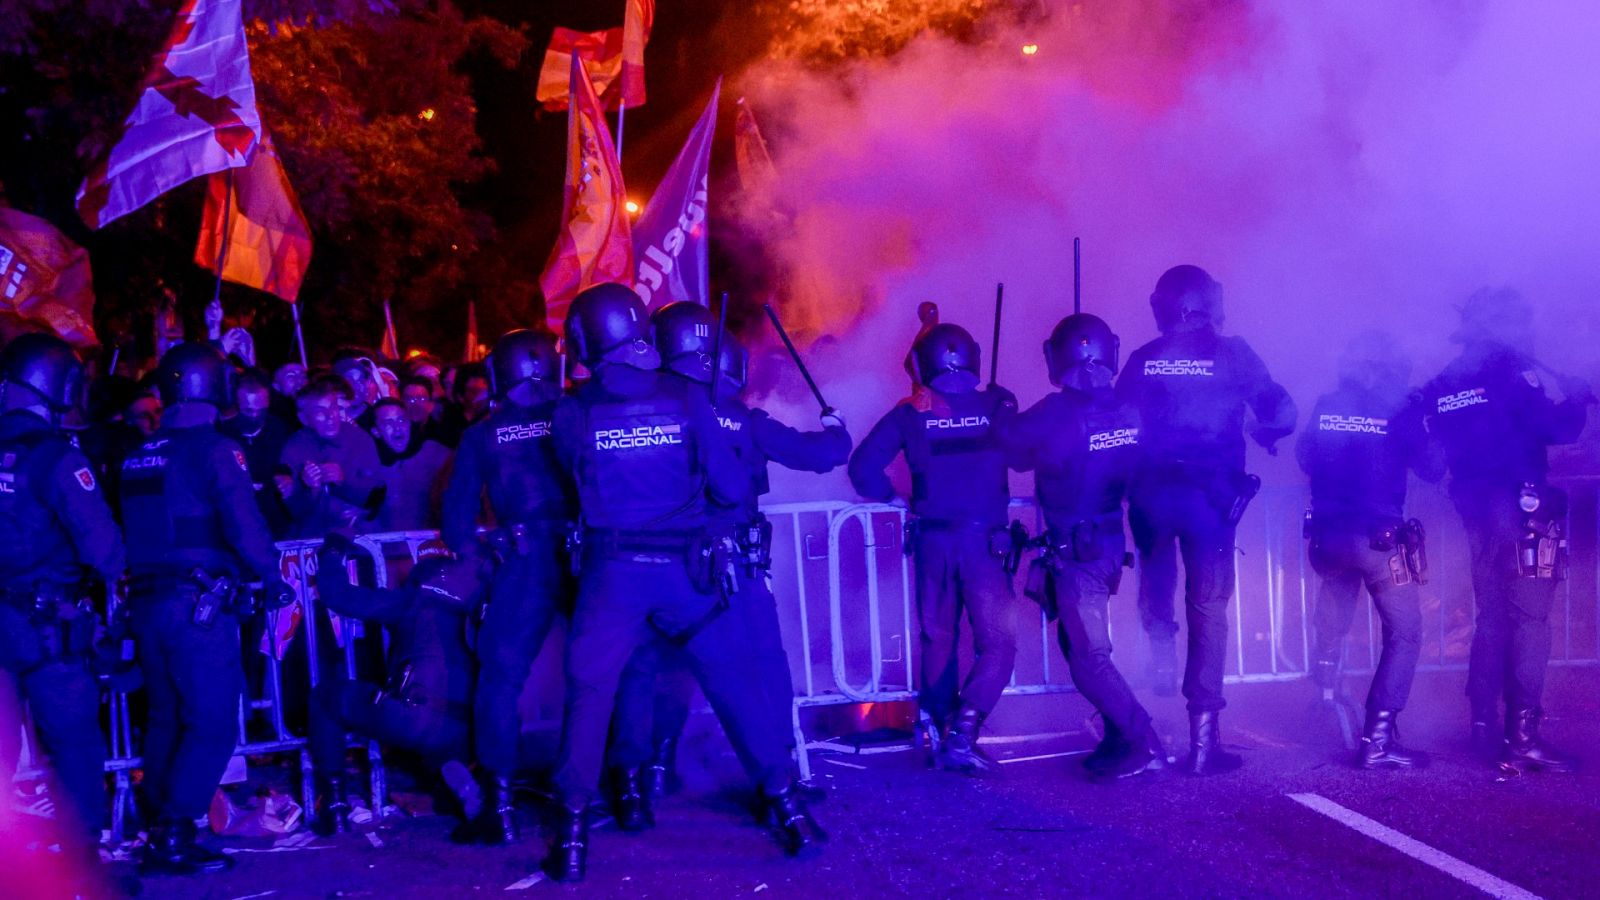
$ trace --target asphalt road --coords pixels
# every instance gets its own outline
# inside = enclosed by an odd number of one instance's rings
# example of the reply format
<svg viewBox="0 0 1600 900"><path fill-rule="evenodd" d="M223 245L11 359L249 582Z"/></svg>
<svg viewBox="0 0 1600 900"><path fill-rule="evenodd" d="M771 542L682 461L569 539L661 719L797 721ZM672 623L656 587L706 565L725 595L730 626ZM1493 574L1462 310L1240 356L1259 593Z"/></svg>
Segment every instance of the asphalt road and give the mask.
<svg viewBox="0 0 1600 900"><path fill-rule="evenodd" d="M1224 739L1247 757L1243 771L1203 780L1169 774L1111 786L1088 783L1077 761L1094 740L1086 725L1088 706L1078 697L1007 698L993 721L992 752L1006 761L1001 778L981 780L927 769L918 752L818 753L812 759L830 797L816 811L833 837L820 859L790 862L746 814L733 763L710 732L692 743L690 785L658 810L659 826L643 836L596 832L587 884L564 887L537 878L541 838L498 850L456 847L447 838L454 821L439 815L390 819L373 837L315 840L273 852L266 842L224 842L240 851L235 871L210 878L147 880L147 897L444 897L536 893L610 897L863 896L1463 897L1498 892L1503 896L1579 897L1600 894L1596 879L1600 816L1600 670L1552 669L1547 736L1591 758L1588 773L1504 778L1466 756L1461 673L1422 675L1403 725L1407 742L1434 751L1434 765L1422 773L1364 773L1349 768L1331 730L1308 717L1305 683L1230 688ZM1174 754L1187 736L1181 701L1146 698Z"/></svg>

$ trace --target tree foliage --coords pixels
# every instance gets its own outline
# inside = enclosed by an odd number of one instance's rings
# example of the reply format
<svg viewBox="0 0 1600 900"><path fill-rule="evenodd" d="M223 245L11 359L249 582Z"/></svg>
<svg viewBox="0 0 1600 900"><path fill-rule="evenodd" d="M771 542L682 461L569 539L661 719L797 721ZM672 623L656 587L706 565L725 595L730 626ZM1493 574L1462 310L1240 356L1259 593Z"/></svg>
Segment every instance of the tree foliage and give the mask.
<svg viewBox="0 0 1600 900"><path fill-rule="evenodd" d="M464 328L456 293L470 278L480 248L494 237L491 220L463 206L458 193L491 169L481 150L469 69L483 60L513 66L528 44L520 31L489 18L465 16L448 0L244 0L258 103L314 231L313 267L301 293L310 338L324 351L344 342L375 343L381 331L381 301L390 297L418 332ZM94 261L101 333L148 333L148 319L165 288L175 289L192 324L210 295L210 276L190 262L199 222L200 184L191 183L97 233L88 233L73 213L72 197L88 166L112 140L154 53L170 29L179 0L8 0L0 29L0 173L8 202L51 219L89 247ZM286 346L288 314L279 300L230 285L224 295L230 314L252 319L273 334L264 343Z"/></svg>
<svg viewBox="0 0 1600 900"><path fill-rule="evenodd" d="M996 5L988 0L765 0L763 13L778 25L769 51L773 57L824 65L854 58L893 55L921 33L931 31L965 37L988 7Z"/></svg>

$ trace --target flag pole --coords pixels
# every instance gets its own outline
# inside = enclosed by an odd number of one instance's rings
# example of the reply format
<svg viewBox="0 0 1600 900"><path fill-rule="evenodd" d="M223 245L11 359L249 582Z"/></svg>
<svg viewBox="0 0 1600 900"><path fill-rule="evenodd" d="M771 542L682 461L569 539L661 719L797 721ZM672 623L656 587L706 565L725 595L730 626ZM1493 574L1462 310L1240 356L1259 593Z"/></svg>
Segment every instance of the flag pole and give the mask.
<svg viewBox="0 0 1600 900"><path fill-rule="evenodd" d="M386 338L389 344L393 359L399 360L400 356L400 349L398 345L398 337L392 316L390 299L385 298L383 305L384 314L386 322Z"/></svg>
<svg viewBox="0 0 1600 900"><path fill-rule="evenodd" d="M626 105L625 96L621 94L619 89L619 104L615 145L619 166L621 160L623 145L623 139Z"/></svg>
<svg viewBox="0 0 1600 900"><path fill-rule="evenodd" d="M220 295L231 232L231 212L234 189L234 169L230 166L226 171L226 188L223 215L224 226L216 261L213 297L210 304L220 307ZM218 325L219 334L215 336L207 334L211 339L220 338L220 324Z"/></svg>
<svg viewBox="0 0 1600 900"><path fill-rule="evenodd" d="M303 368L309 369L307 358L306 346L301 324L300 310L298 302L291 302L291 308L300 361Z"/></svg>

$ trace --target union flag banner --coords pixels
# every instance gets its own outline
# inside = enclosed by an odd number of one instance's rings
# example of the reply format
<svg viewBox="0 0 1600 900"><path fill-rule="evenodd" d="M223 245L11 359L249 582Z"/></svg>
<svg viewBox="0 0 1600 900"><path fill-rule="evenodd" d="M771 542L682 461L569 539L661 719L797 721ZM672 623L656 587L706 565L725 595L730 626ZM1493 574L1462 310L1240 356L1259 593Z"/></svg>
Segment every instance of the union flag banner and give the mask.
<svg viewBox="0 0 1600 900"><path fill-rule="evenodd" d="M92 324L94 296L89 254L45 220L8 207L0 207L0 310L7 310L27 320L45 325L74 347L85 348L98 343Z"/></svg>
<svg viewBox="0 0 1600 900"><path fill-rule="evenodd" d="M633 283L633 251L621 171L602 107L584 67L574 57L570 71L572 99L569 111L567 159L561 232L540 279L549 321L563 323L568 305L579 292L599 282Z"/></svg>
<svg viewBox="0 0 1600 900"><path fill-rule="evenodd" d="M77 209L87 225L96 229L141 207L172 188L199 176L245 165L260 136L261 130L241 13L241 0L184 0L173 29L140 87L139 97L109 152L92 166L77 195Z"/></svg>
<svg viewBox="0 0 1600 900"><path fill-rule="evenodd" d="M535 97L550 111L567 109L570 92L569 71L574 57L580 60L606 109L613 111L623 106L636 107L645 104L644 51L653 24L654 0L628 0L624 26L593 32L581 32L559 26L554 30L542 64Z"/></svg>
<svg viewBox="0 0 1600 900"><path fill-rule="evenodd" d="M225 280L270 292L291 303L295 301L312 255L312 234L269 135L262 129L262 140L248 165L239 169L211 174L195 256L196 264L215 272L220 253Z"/></svg>

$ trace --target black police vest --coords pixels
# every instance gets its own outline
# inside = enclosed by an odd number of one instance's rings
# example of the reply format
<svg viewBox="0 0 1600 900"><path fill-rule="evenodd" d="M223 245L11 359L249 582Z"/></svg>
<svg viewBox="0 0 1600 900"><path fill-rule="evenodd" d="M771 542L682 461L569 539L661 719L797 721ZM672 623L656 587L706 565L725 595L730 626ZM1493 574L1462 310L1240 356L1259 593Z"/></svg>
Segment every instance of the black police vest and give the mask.
<svg viewBox="0 0 1600 900"><path fill-rule="evenodd" d="M224 543L222 523L216 509L210 469L211 449L224 438L211 427L161 430L130 453L122 462L120 500L129 568L133 574L189 574L196 566L213 573L239 571L237 555Z"/></svg>
<svg viewBox="0 0 1600 900"><path fill-rule="evenodd" d="M48 573L63 574L59 570L70 568L75 558L70 537L57 517L51 512L44 499L50 477L71 446L65 439L46 430L38 430L15 436L0 443L0 536L0 587L22 587Z"/></svg>
<svg viewBox="0 0 1600 900"><path fill-rule="evenodd" d="M1208 330L1160 336L1134 353L1121 380L1132 378L1141 386L1133 398L1143 423L1143 457L1158 462L1182 462L1224 468L1243 468L1245 453L1243 431L1246 403L1254 386L1248 382L1239 362L1249 348L1240 338L1220 335Z"/></svg>
<svg viewBox="0 0 1600 900"><path fill-rule="evenodd" d="M552 432L552 416L555 400L529 408L508 404L497 410L484 424L487 451L485 457L491 470L484 478L496 521L505 524L566 520L570 514L570 491L556 454Z"/></svg>
<svg viewBox="0 0 1600 900"><path fill-rule="evenodd" d="M592 382L575 395L584 410L585 427L577 462L577 485L584 523L591 527L633 530L674 530L704 524L706 483L700 466L690 422L687 392L700 386L664 374L655 379L655 387L647 397L624 398L613 395Z"/></svg>
<svg viewBox="0 0 1600 900"><path fill-rule="evenodd" d="M1080 522L1121 514L1122 502L1138 456L1141 431L1137 415L1130 407L1115 403L1093 403L1079 391L1063 391L1050 414L1061 422L1060 445L1043 450L1036 472L1036 495L1049 526L1065 530Z"/></svg>
<svg viewBox="0 0 1600 900"><path fill-rule="evenodd" d="M1307 427L1315 433L1314 450L1305 460L1310 481L1313 509L1319 517L1335 516L1400 518L1406 494L1408 460L1406 422L1398 415L1406 409L1403 401L1388 400L1354 388L1343 388L1319 399Z"/></svg>
<svg viewBox="0 0 1600 900"><path fill-rule="evenodd" d="M1454 487L1487 486L1512 488L1523 482L1542 483L1548 472L1547 440L1538 421L1550 405L1539 379L1530 364L1509 352L1470 365L1460 358L1424 388L1430 430L1439 437L1445 451Z"/></svg>
<svg viewBox="0 0 1600 900"><path fill-rule="evenodd" d="M732 507L714 506L711 511L712 519L734 523L748 523L759 513L758 498L770 490L765 459L756 445L749 408L737 400L723 400L716 405L716 415L720 426L740 462L749 472L751 480L751 490L742 504Z"/></svg>
<svg viewBox="0 0 1600 900"><path fill-rule="evenodd" d="M1010 496L1004 453L993 437L993 419L1000 411L1002 399L997 392L973 392L944 396L949 412L910 412L904 437L905 455L912 477L912 510L919 516L942 521L1003 525Z"/></svg>

